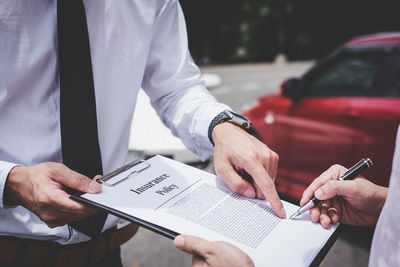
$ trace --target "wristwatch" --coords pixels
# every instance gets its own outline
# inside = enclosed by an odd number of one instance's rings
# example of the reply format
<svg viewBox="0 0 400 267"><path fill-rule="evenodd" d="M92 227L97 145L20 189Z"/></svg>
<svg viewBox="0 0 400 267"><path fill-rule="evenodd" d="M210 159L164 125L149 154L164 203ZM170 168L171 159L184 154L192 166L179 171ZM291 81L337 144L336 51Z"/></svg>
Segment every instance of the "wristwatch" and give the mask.
<svg viewBox="0 0 400 267"><path fill-rule="evenodd" d="M243 116L233 112L229 110L224 110L224 111L218 114L211 122L208 129L208 136L210 141L213 145L214 147L214 143L212 137L212 132L215 126L223 122L229 122L238 126L242 128L247 132L252 135L258 138L257 134L256 133L252 128L252 122L247 118Z"/></svg>

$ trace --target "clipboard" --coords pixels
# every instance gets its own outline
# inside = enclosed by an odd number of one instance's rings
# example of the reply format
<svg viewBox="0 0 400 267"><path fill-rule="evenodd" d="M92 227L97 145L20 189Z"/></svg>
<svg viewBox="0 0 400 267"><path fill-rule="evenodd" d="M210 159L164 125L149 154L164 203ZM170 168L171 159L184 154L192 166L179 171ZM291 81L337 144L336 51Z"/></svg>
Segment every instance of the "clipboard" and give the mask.
<svg viewBox="0 0 400 267"><path fill-rule="evenodd" d="M158 225L149 222L131 215L127 214L115 209L87 199L80 196L84 193L76 191L72 191L70 197L72 199L81 203L97 208L107 211L107 212L120 218L139 225L149 230L171 239L174 239L179 233L170 230ZM101 184L112 187L116 185L121 183L127 179L131 179L132 178L139 173L151 167L151 164L144 160L138 160L130 162L106 175L105 175L96 180ZM117 178L116 176L129 170L128 174L121 178Z"/></svg>
<svg viewBox="0 0 400 267"><path fill-rule="evenodd" d="M100 184L104 184L108 186L114 186L135 175L151 166L152 165L144 160L137 160L139 161L134 161L127 164L104 176L103 176L97 180ZM118 178L115 176L128 170L129 170L131 171L125 176Z"/></svg>
<svg viewBox="0 0 400 267"><path fill-rule="evenodd" d="M197 173L195 176L205 172L175 161L159 156L154 156L147 161L142 160L131 162L100 178L98 181L106 186L107 190L115 192L112 188L114 187L119 188L124 187L124 182L128 184L135 182L129 179L135 179L135 177L143 172L143 176L139 178L145 177L149 180L155 176L146 177L147 175L146 170L154 175L154 171L161 166L164 170L172 171L167 168L176 168L181 172L186 173L187 179L193 179L192 172ZM158 221L158 219L152 220L141 219L140 214L132 213L129 214L107 204L107 206L95 201L96 198L91 198L95 200L91 200L80 196L85 193L80 193L76 194L72 194L71 199L106 211L111 214L128 221L139 225L149 230L157 233L168 238L173 239L181 233L180 228L168 226L160 226L161 225L165 225L161 218L159 226ZM307 263L311 266L318 266L322 261L337 238L341 231L340 225L329 237L325 244L319 248L312 261ZM215 177L213 174L203 174L208 178L211 176ZM197 231L190 234L196 235ZM123 174L121 178L116 176Z"/></svg>

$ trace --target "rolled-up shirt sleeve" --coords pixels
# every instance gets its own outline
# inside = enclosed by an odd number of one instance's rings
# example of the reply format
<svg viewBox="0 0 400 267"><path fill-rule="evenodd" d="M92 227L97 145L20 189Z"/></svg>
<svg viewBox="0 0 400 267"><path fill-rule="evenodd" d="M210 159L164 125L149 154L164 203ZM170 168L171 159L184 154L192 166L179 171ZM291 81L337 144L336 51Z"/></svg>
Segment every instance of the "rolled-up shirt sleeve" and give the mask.
<svg viewBox="0 0 400 267"><path fill-rule="evenodd" d="M189 52L188 47L186 27L184 17L178 1L172 0L166 3L158 13L155 25L151 47L149 54L142 86L151 99L151 103L166 126L170 128L173 134L181 138L184 144L192 151L199 155L203 161L213 154L213 147L208 138L208 128L211 121L217 114L226 109L230 109L229 107L218 102L209 92L200 78L200 71L192 59Z"/></svg>
<svg viewBox="0 0 400 267"><path fill-rule="evenodd" d="M0 208L4 208L8 207L4 204L4 192L5 186L7 179L9 173L12 168L18 165L18 164L8 162L4 161L0 161L0 197L1 199L0 204Z"/></svg>

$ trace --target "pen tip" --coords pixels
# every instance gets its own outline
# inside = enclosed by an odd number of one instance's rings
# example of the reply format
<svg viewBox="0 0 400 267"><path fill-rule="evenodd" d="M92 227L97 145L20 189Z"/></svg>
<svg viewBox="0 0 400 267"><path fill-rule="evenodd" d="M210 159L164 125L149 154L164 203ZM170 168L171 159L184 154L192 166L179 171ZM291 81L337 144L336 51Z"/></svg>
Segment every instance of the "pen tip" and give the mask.
<svg viewBox="0 0 400 267"><path fill-rule="evenodd" d="M293 219L298 216L298 214L300 213L296 212L290 216L289 219Z"/></svg>

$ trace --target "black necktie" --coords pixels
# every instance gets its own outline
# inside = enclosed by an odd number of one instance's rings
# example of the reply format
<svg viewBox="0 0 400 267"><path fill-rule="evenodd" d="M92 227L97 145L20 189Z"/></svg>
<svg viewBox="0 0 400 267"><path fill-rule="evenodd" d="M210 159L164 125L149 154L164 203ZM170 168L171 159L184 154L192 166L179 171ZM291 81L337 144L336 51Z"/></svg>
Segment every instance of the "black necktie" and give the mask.
<svg viewBox="0 0 400 267"><path fill-rule="evenodd" d="M88 31L84 6L82 0L58 0L57 5L58 35L59 68L60 80L60 111L61 133L63 163L73 170L92 178L96 175L102 174L102 165L98 137L95 96L92 69L90 50ZM75 228L84 233L92 237L100 233L104 224L107 214L104 212L97 212L96 214L87 218L71 224Z"/></svg>

